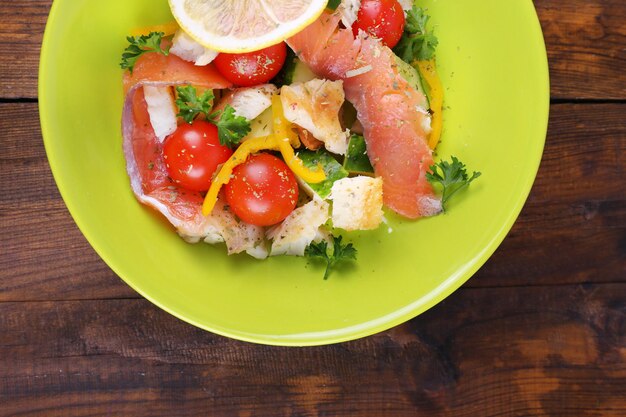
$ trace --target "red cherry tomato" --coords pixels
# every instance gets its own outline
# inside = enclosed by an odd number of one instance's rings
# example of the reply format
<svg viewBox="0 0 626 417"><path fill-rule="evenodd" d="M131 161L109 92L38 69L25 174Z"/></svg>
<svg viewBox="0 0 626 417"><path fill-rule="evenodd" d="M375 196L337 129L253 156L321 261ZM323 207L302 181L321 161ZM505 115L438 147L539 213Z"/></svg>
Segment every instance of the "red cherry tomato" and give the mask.
<svg viewBox="0 0 626 417"><path fill-rule="evenodd" d="M236 167L233 171L233 176L225 188L226 200L232 211L242 220L248 223L260 226L270 226L283 220L294 210L298 197L298 187L295 176L283 161L269 153L260 153L250 157L246 162Z"/></svg>
<svg viewBox="0 0 626 417"><path fill-rule="evenodd" d="M399 41L403 33L405 24L405 17L403 9L397 0L363 0L357 16L357 20L352 27L354 35L358 35L359 29L376 37L381 39L383 43L390 48L393 48Z"/></svg>
<svg viewBox="0 0 626 417"><path fill-rule="evenodd" d="M209 189L213 175L219 164L226 162L233 152L227 147L220 144L216 126L206 121L196 120L191 124L185 123L179 126L175 132L166 138L163 149L163 153L168 173L174 182L184 188L195 191L205 191Z"/></svg>
<svg viewBox="0 0 626 417"><path fill-rule="evenodd" d="M214 62L219 72L229 81L238 86L252 86L265 83L269 81L276 76L284 64L286 57L286 44L283 42L257 51L238 54L221 53L215 58Z"/></svg>

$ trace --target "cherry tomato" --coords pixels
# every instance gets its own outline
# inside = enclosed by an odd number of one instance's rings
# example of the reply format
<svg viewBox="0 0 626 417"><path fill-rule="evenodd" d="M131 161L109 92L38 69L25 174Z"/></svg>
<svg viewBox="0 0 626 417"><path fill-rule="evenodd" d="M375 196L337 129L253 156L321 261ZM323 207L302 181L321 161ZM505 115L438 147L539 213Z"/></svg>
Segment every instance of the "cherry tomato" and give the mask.
<svg viewBox="0 0 626 417"><path fill-rule="evenodd" d="M227 147L220 144L216 126L206 121L196 120L191 124L185 123L180 125L175 132L166 138L163 149L163 153L168 173L174 182L184 188L195 191L205 191L209 189L213 175L219 164L226 162L233 152Z"/></svg>
<svg viewBox="0 0 626 417"><path fill-rule="evenodd" d="M397 0L363 0L361 6L357 15L357 19L352 28L354 35L357 36L359 29L376 37L381 39L383 43L390 48L393 48L399 41L403 33L405 24L405 17L403 9Z"/></svg>
<svg viewBox="0 0 626 417"><path fill-rule="evenodd" d="M284 64L286 57L286 44L283 42L257 51L238 54L221 53L215 58L214 62L219 72L229 81L238 86L252 86L265 83L269 81L276 76Z"/></svg>
<svg viewBox="0 0 626 417"><path fill-rule="evenodd" d="M294 210L298 197L298 186L295 176L282 160L268 153L260 153L250 157L246 162L236 167L233 171L233 175L229 183L225 185L226 200L233 212L242 220L248 223L260 226L270 226L283 220Z"/></svg>

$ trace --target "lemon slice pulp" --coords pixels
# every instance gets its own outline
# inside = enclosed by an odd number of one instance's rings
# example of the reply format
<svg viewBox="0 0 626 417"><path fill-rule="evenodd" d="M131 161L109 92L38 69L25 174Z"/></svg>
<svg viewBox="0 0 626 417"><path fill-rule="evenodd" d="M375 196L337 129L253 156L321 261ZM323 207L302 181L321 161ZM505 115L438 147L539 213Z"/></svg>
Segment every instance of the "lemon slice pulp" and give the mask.
<svg viewBox="0 0 626 417"><path fill-rule="evenodd" d="M199 43L206 47L220 52L239 53L261 49L280 42L295 34L314 21L322 13L326 6L328 0L168 0L173 15L182 29Z"/></svg>

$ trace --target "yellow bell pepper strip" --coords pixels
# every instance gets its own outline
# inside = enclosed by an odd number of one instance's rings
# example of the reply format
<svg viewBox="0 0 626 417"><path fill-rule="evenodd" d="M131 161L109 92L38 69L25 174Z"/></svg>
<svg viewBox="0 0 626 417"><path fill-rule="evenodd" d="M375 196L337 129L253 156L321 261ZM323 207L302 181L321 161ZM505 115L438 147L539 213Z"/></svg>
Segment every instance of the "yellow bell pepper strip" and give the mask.
<svg viewBox="0 0 626 417"><path fill-rule="evenodd" d="M270 135L248 139L242 143L222 166L213 180L203 202L202 210L203 216L208 216L212 211L217 201L218 195L221 187L229 182L235 167L245 162L250 154L264 150L279 150L277 142L274 136Z"/></svg>
<svg viewBox="0 0 626 417"><path fill-rule="evenodd" d="M300 146L300 142L297 133L291 128L291 124L284 116L282 102L279 95L272 95L272 106L273 128L274 135L275 135L279 138L287 137L292 147L296 148Z"/></svg>
<svg viewBox="0 0 626 417"><path fill-rule="evenodd" d="M433 59L426 61L415 61L413 66L417 65L421 76L427 82L429 90L430 107L432 114L431 132L429 138L428 144L431 149L435 149L435 148L439 142L442 131L442 116L443 94L443 88L436 70L435 60Z"/></svg>
<svg viewBox="0 0 626 417"><path fill-rule="evenodd" d="M136 28L131 31L131 36L137 36L146 35L152 32L163 32L165 36L173 35L179 28L177 21L172 21L167 23L163 24L148 26L144 27Z"/></svg>
<svg viewBox="0 0 626 417"><path fill-rule="evenodd" d="M314 171L306 167L301 159L296 156L293 149L289 143L288 138L283 139L277 139L279 149L285 162L294 174L303 180L308 183L319 183L325 180L326 176L323 169L320 163Z"/></svg>
<svg viewBox="0 0 626 417"><path fill-rule="evenodd" d="M273 123L274 133L271 135L247 139L242 143L222 166L213 180L203 202L202 210L203 216L208 216L212 211L216 203L221 187L229 182L235 167L245 162L251 154L264 150L271 150L280 151L286 164L297 176L310 183L317 183L323 181L326 177L321 165L315 170L309 170L295 154L292 145L295 141L299 145L297 134L291 130L290 123L284 118L280 97L276 95L272 98Z"/></svg>
<svg viewBox="0 0 626 417"><path fill-rule="evenodd" d="M313 170L306 167L302 161L295 154L292 146L298 147L300 144L297 134L291 128L291 123L287 121L284 117L282 105L279 94L272 97L273 127L274 134L281 153L285 162L294 174L306 182L311 183L318 183L324 181L326 178L322 165L318 164L317 168Z"/></svg>

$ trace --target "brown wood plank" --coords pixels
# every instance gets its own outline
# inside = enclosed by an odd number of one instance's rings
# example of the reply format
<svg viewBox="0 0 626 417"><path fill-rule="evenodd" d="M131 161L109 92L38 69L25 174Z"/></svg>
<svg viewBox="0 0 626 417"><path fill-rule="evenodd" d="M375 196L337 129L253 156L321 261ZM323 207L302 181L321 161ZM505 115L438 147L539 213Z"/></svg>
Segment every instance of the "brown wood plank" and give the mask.
<svg viewBox="0 0 626 417"><path fill-rule="evenodd" d="M47 161L39 127L37 105L33 103L0 104L0 185L0 296L0 300L38 300L137 297L136 293L122 282L100 259L77 228L63 202L54 181Z"/></svg>
<svg viewBox="0 0 626 417"><path fill-rule="evenodd" d="M548 285L577 282L622 282L626 280L626 117L626 104L599 105L579 104L552 105L547 140L538 175L527 201L514 227L494 255L467 284L471 286L528 285Z"/></svg>
<svg viewBox="0 0 626 417"><path fill-rule="evenodd" d="M626 99L626 24L626 10L623 0L572 0L568 1L556 0L535 0L534 2L542 27L547 48L551 82L551 97L556 98L577 98Z"/></svg>
<svg viewBox="0 0 626 417"><path fill-rule="evenodd" d="M530 197L516 225L495 254L467 285L474 286L546 285L588 282L620 282L626 279L626 189L625 177L626 157L626 104L570 105L553 105L550 130L540 171ZM0 125L2 153L0 157L0 248L0 301L137 297L135 293L113 274L92 250L71 219L58 193L48 166L38 127L31 122L37 113L36 104L0 104ZM579 137L582 131L590 139L581 145Z"/></svg>
<svg viewBox="0 0 626 417"><path fill-rule="evenodd" d="M151 416L347 416L406 417L419 415L464 417L529 416L573 417L626 415L626 284L601 285L460 290L442 304L406 324L373 337L331 346L304 348L267 347L234 341L196 329L162 312L144 300L113 300L58 302L0 303L0 416L110 416L114 415Z"/></svg>
<svg viewBox="0 0 626 417"><path fill-rule="evenodd" d="M626 6L623 0L534 0L547 43L552 99L622 101L614 104L553 105L544 159L531 195L513 230L486 265L465 286L422 316L382 334L352 342L316 348L282 348L252 345L213 335L181 322L142 299L113 274L90 247L73 222L58 193L45 157L35 103L1 103L19 98L36 99L40 41L52 0L0 1L0 221L0 416L197 416L278 417L339 416L412 417L416 416L493 417L499 416L614 417L626 415L626 101Z"/></svg>
<svg viewBox="0 0 626 417"><path fill-rule="evenodd" d="M40 49L47 17L53 0L11 0L0 2L0 51L0 98L37 98L37 77Z"/></svg>
<svg viewBox="0 0 626 417"><path fill-rule="evenodd" d="M574 0L566 2L558 0L534 0L541 21L547 46L550 66L552 96L558 98L626 99L626 53L623 47L626 42L626 9L623 5L623 0ZM0 36L4 40L0 46L0 98L36 98L38 58L40 45L51 0L15 0L0 2Z"/></svg>

